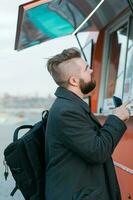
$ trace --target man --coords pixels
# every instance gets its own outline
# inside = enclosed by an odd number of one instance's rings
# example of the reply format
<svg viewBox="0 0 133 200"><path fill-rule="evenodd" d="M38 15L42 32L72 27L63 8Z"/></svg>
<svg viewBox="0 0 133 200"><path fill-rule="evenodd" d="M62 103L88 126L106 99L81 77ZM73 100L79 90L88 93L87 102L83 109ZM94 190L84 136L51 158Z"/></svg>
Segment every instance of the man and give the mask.
<svg viewBox="0 0 133 200"><path fill-rule="evenodd" d="M55 81L59 86L55 94L57 97L50 110L47 126L46 135L46 147L45 151L46 163L46 176L45 199L48 200L120 200L121 198L118 184L113 163L111 156L116 146L123 135L126 129L125 121L129 120L129 113L125 105L123 105L114 110L114 113L108 117L104 125L102 126L91 112L88 105L83 101L83 97L95 88L96 84L92 77L93 70L89 68L85 61L81 57L80 52L74 48L70 48L55 56L48 61L47 66L48 70Z"/></svg>

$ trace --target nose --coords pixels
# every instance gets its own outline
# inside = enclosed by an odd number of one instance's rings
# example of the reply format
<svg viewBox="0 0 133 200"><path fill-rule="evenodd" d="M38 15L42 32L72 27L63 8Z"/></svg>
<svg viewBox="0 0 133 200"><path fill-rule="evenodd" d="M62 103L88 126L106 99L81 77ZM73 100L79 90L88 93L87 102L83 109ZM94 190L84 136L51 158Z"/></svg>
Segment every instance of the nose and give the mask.
<svg viewBox="0 0 133 200"><path fill-rule="evenodd" d="M93 69L88 68L90 69L88 70L91 75L93 73Z"/></svg>

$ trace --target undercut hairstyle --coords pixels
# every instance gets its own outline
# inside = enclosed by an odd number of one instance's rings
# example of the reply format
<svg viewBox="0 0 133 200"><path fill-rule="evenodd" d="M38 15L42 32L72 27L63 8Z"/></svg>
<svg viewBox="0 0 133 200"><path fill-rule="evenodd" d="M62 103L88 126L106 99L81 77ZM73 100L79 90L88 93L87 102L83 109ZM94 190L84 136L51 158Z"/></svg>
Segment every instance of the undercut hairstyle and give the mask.
<svg viewBox="0 0 133 200"><path fill-rule="evenodd" d="M73 70L72 62L72 58L74 61L74 58L81 58L81 54L79 50L80 49L74 48L64 49L60 54L58 54L48 60L47 65L47 69L53 78L54 80L57 84L58 85L63 87L67 87L68 81L68 79L66 79L70 76L70 72L71 74Z"/></svg>

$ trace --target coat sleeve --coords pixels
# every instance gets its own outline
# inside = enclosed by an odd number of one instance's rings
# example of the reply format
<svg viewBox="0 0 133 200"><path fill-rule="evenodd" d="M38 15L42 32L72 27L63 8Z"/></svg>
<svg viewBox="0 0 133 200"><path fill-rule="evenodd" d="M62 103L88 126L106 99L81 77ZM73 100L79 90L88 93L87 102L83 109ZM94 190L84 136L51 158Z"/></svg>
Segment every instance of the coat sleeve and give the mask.
<svg viewBox="0 0 133 200"><path fill-rule="evenodd" d="M96 131L95 126L90 125L89 120L87 121L84 115L75 110L75 111L64 111L60 117L60 123L58 128L60 129L60 139L66 148L67 148L76 153L80 156L86 161L90 163L103 163L112 155L113 151L124 133L126 129L126 127L125 123L115 116L114 115L110 115L107 119L104 125L98 129Z"/></svg>

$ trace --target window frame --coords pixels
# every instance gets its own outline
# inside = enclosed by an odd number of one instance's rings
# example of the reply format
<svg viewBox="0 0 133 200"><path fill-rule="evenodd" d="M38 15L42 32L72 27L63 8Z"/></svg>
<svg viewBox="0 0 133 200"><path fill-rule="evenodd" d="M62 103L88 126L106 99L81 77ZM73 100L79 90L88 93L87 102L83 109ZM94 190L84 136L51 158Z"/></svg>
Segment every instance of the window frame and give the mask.
<svg viewBox="0 0 133 200"><path fill-rule="evenodd" d="M100 111L103 109L103 108L105 97L106 90L108 78L109 72L109 67L108 63L109 59L108 60L109 56L110 46L110 42L111 34L116 31L120 28L125 24L127 24L127 39L126 50L125 61L124 66L125 64L124 71L124 79L122 92L124 88L125 77L126 73L127 54L128 43L129 37L129 31L130 21L131 13L130 11L116 20L115 21L115 22L108 26L105 31L104 42L103 55L101 71L102 71L101 78L101 82L100 86L99 95L98 107L97 109L98 113L102 113L102 115L106 115L106 113ZM123 97L123 91L122 93L122 99ZM110 111L109 109L107 114L109 114L109 110Z"/></svg>

